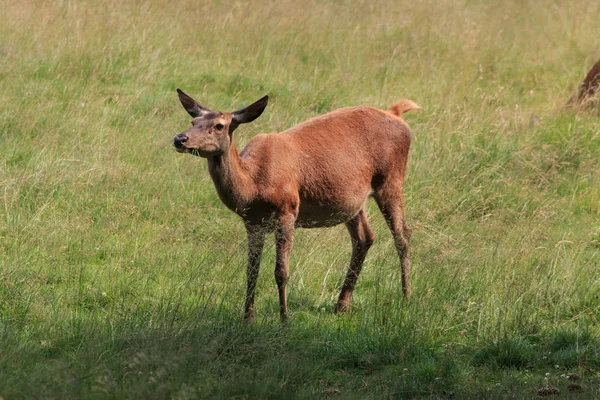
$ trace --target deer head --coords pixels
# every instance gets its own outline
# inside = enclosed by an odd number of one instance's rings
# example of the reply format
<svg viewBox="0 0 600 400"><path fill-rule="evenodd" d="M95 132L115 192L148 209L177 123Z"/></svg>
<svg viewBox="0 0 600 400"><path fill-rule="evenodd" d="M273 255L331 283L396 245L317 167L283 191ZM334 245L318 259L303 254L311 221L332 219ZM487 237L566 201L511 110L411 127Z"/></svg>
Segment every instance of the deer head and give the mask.
<svg viewBox="0 0 600 400"><path fill-rule="evenodd" d="M173 145L179 153L188 153L205 158L221 155L229 151L232 144L232 135L234 131L240 124L252 122L262 114L268 103L268 96L265 96L251 105L233 112L213 112L199 103L179 89L177 89L180 101L185 110L193 117L192 127L174 137Z"/></svg>

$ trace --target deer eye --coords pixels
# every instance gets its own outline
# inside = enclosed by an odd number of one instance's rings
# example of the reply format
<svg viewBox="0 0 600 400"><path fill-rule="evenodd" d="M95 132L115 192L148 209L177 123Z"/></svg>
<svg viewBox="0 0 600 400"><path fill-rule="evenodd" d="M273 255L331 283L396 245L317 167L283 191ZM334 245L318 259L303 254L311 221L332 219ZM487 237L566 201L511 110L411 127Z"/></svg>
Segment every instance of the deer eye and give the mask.
<svg viewBox="0 0 600 400"><path fill-rule="evenodd" d="M224 125L219 123L215 125L216 129L220 131L224 129Z"/></svg>

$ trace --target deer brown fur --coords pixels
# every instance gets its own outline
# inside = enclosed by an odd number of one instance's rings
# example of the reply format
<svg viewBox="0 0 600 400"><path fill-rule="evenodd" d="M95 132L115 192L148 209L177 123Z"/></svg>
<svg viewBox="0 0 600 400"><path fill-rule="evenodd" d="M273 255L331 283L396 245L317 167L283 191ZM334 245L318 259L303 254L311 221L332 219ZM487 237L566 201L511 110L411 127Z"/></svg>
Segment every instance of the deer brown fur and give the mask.
<svg viewBox="0 0 600 400"><path fill-rule="evenodd" d="M581 84L576 95L570 99L569 104L583 104L588 102L593 98L600 88L600 61L599 59L590 70Z"/></svg>
<svg viewBox="0 0 600 400"><path fill-rule="evenodd" d="M178 89L179 98L183 106L194 119L191 128L174 137L175 150L207 158L210 175L222 202L243 219L247 231L248 245L247 291L245 305L245 318L254 318L254 299L260 261L266 233L274 232L276 239L276 255L275 278L279 293L281 320L287 319L286 285L289 274L289 257L296 227L313 228L345 224L352 240L352 254L349 268L336 307L336 312L346 312L366 255L375 238L366 216L365 205L370 194L374 197L392 232L401 265L403 294L408 297L411 293L410 278L409 243L411 232L405 221L403 188L411 138L409 127L402 118L403 113L419 107L411 101L403 100L385 111L370 107L355 107L343 108L311 119L280 133L258 134L239 154L234 143L233 132L240 124L250 122L259 117L267 106L267 95L248 107L229 113L211 111Z"/></svg>

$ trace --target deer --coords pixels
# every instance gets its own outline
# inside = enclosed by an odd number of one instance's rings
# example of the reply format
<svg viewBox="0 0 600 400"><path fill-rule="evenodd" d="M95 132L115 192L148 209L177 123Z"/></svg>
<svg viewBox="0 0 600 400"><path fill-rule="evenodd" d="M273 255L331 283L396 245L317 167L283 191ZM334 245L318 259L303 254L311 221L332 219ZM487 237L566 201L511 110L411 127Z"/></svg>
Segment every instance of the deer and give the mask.
<svg viewBox="0 0 600 400"><path fill-rule="evenodd" d="M362 106L341 108L305 121L282 132L256 135L240 153L234 143L234 132L239 126L256 120L267 107L268 95L234 112L218 112L210 110L177 88L179 100L192 119L190 128L174 136L173 145L178 153L187 153L207 159L209 172L219 197L225 206L241 217L246 228L248 248L246 275L247 279L244 318L252 321L255 317L254 302L261 258L267 233L275 234L276 258L274 274L278 290L280 318L283 323L288 319L286 286L289 278L289 260L296 228L319 228L345 224L351 239L352 248L350 264L334 312L341 313L348 311L354 289L368 251L376 239L365 212L367 200L370 196L374 198L391 232L400 262L403 297L411 296L409 246L411 231L406 222L404 207L404 183L411 138L410 128L402 117L405 112L421 108L411 100L402 100L385 111L374 107Z"/></svg>
<svg viewBox="0 0 600 400"><path fill-rule="evenodd" d="M600 89L600 60L598 60L589 71L583 81L579 86L577 94L575 95L568 101L567 105L572 105L570 104L579 105L589 103Z"/></svg>

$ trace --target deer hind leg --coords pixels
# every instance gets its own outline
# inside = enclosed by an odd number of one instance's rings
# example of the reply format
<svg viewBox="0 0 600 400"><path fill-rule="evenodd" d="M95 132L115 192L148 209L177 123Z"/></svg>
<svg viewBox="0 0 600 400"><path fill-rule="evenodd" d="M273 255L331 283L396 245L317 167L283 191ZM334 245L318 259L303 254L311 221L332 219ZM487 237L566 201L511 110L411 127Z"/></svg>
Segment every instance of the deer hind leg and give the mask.
<svg viewBox="0 0 600 400"><path fill-rule="evenodd" d="M411 230L406 223L404 211L404 198L401 178L396 180L390 180L374 190L374 196L379 207L392 233L395 245L401 264L402 285L404 297L408 297L411 295L410 272L410 244Z"/></svg>
<svg viewBox="0 0 600 400"><path fill-rule="evenodd" d="M364 262L367 252L375 240L375 236L369 225L364 209L361 209L359 213L352 219L345 224L350 234L352 241L352 254L350 263L346 277L342 288L339 297L335 310L336 313L345 312L348 310L353 291Z"/></svg>

